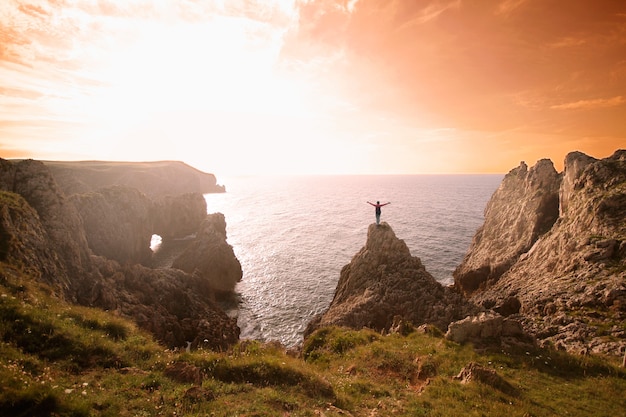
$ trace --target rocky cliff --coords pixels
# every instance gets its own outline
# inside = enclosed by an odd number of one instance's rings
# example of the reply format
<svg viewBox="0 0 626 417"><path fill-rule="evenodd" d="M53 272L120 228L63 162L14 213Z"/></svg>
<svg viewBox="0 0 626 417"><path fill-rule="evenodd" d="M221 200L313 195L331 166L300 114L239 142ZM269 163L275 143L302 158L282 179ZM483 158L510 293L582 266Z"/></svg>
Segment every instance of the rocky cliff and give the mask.
<svg viewBox="0 0 626 417"><path fill-rule="evenodd" d="M528 171L524 163L507 175L487 205L484 224L477 232L466 256L454 274L456 288L475 302L487 308L501 308L523 320L524 328L543 342L574 352L590 351L623 354L626 345L626 151L620 150L610 157L599 160L575 151L566 156L564 173L557 174L549 161L543 160Z"/></svg>
<svg viewBox="0 0 626 417"><path fill-rule="evenodd" d="M184 346L187 340L208 347L222 348L237 341L239 333L235 320L228 317L214 302L212 279L220 279L218 272L208 276L199 271L190 274L178 269L168 268L153 269L133 263L134 256L149 250L151 222L156 218L164 219L171 214L172 200L156 203L137 190L121 187L107 188L81 196L66 197L43 163L30 160L11 162L0 159L0 261L19 267L34 278L48 284L57 295L77 303L113 310L136 321L142 328L152 331L158 339L171 346ZM190 224L195 222L197 229L205 220L217 230L225 229L225 222L206 216L206 206L197 203L204 198L200 195L196 197L182 196L180 200L192 202L178 232L171 227L167 235L176 236L189 233ZM221 261L215 270L223 271L225 265L234 265L240 274L241 269L233 253L222 250L219 254L235 258ZM213 245L225 245L225 231L210 236L223 241ZM205 246L206 252L198 251L199 256L211 257L212 246ZM201 218L197 215L200 210L204 210Z"/></svg>
<svg viewBox="0 0 626 417"><path fill-rule="evenodd" d="M176 196L169 196L150 198L136 189L123 186L113 186L82 194L74 194L70 198L83 220L86 236L90 249L96 254L123 263L136 263L149 264L153 254L150 248L152 234L159 235L165 241L184 237L195 234L207 216L206 202L201 194L189 193Z"/></svg>
<svg viewBox="0 0 626 417"><path fill-rule="evenodd" d="M368 229L366 245L353 257L350 263L342 268L335 294L328 310L309 324L305 336L320 326L334 325L345 326L358 329L366 327L380 331L388 331L395 320L402 319L416 326L427 323L434 325L445 331L451 322L462 319L471 314L476 313L480 310L450 288L442 286L427 271L419 258L412 256L404 241L397 238L391 227L384 221L381 225L371 224Z"/></svg>
<svg viewBox="0 0 626 417"><path fill-rule="evenodd" d="M505 176L498 190L494 193L485 210L485 222L474 236L469 253L454 273L456 287L468 296L479 289L498 281L501 275L511 267L522 254L528 251L539 237L550 229L558 217L559 209L559 192L560 176L556 171L551 161L543 159L530 169L523 162Z"/></svg>
<svg viewBox="0 0 626 417"><path fill-rule="evenodd" d="M235 256L232 247L226 243L226 222L223 214L219 213L210 214L202 223L195 237L178 257L174 261L172 266L194 275L201 276L207 287L203 293L206 296L215 296L220 299L233 293L236 285L242 278L242 266Z"/></svg>
<svg viewBox="0 0 626 417"><path fill-rule="evenodd" d="M95 161L44 161L63 192L67 195L78 194L116 185L120 185L136 189L149 196L177 195L187 193L207 193L224 192L224 187L217 184L216 177L212 174L200 171L180 161L130 162Z"/></svg>

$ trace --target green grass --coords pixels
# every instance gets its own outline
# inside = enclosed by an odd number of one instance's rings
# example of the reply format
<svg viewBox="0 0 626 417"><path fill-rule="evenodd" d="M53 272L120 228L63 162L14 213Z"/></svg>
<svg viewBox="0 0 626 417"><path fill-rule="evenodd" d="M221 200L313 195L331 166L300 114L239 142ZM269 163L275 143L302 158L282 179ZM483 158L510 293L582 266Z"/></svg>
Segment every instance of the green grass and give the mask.
<svg viewBox="0 0 626 417"><path fill-rule="evenodd" d="M478 352L468 345L462 346L446 340L437 332L384 336L368 330L359 331L337 328L322 328L306 340L299 354L288 352L278 344L243 341L227 352L195 351L190 353L169 351L131 323L107 312L68 304L54 297L47 288L35 283L21 272L0 263L0 416L11 416L378 416L616 416L626 410L626 371L619 367L619 359L594 356L572 356L562 352L538 349L515 351ZM464 383L454 378L471 361L496 371L513 389L503 390L475 381Z"/></svg>

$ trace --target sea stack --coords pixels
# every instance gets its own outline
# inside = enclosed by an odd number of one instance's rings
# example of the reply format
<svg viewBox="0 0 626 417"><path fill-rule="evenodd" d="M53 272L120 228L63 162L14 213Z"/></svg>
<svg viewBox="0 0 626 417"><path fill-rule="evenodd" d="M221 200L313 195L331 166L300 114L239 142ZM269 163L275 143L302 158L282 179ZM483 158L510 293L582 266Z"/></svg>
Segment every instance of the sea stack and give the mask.
<svg viewBox="0 0 626 417"><path fill-rule="evenodd" d="M305 332L305 337L319 327L332 325L343 326L357 329L368 328L383 332L389 331L395 319L402 319L416 326L427 323L432 324L445 331L449 323L463 318L472 313L476 313L478 309L453 290L438 283L426 269L419 258L412 256L405 242L397 237L389 224L383 221L380 225L371 224L368 229L366 244L341 271L339 281L332 301L327 311L313 320Z"/></svg>

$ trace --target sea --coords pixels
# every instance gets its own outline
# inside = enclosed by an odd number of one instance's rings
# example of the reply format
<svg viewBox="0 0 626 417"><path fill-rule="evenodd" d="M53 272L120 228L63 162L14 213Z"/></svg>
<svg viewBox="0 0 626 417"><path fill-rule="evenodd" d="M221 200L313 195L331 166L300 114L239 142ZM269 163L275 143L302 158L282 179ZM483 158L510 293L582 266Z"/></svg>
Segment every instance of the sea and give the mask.
<svg viewBox="0 0 626 417"><path fill-rule="evenodd" d="M238 303L227 312L238 320L242 339L279 342L288 347L300 345L307 323L330 306L342 269L365 244L369 225L376 222L374 208L366 202L391 202L382 208L381 221L388 223L398 237L406 243L412 255L420 258L427 271L445 286L453 283L452 274L468 250L475 232L483 223L486 204L503 179L503 175L476 175L297 176L265 176L224 178L220 181L226 188L226 193L205 194L208 213L222 212L226 220L227 239L242 266L243 276L236 288Z"/></svg>

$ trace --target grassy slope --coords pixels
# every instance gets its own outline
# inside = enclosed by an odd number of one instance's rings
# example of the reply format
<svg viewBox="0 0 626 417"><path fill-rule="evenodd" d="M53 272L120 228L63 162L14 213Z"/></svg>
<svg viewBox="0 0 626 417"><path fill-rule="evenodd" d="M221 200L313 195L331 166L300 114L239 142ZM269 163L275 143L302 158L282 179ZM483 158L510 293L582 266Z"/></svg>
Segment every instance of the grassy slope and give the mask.
<svg viewBox="0 0 626 417"><path fill-rule="evenodd" d="M272 416L538 416L617 416L626 409L626 371L617 367L617 360L593 357L574 357L563 353L541 350L533 351L478 353L469 346L460 346L437 335L419 334L382 336L372 332L331 328L319 330L304 344L301 356L289 355L278 345L243 342L228 352L195 351L191 353L167 351L130 323L103 311L69 305L53 297L48 290L9 266L0 263L0 415L5 416L155 416L159 415ZM473 381L465 384L452 378L469 362L476 362L496 371L513 389L503 390Z"/></svg>

